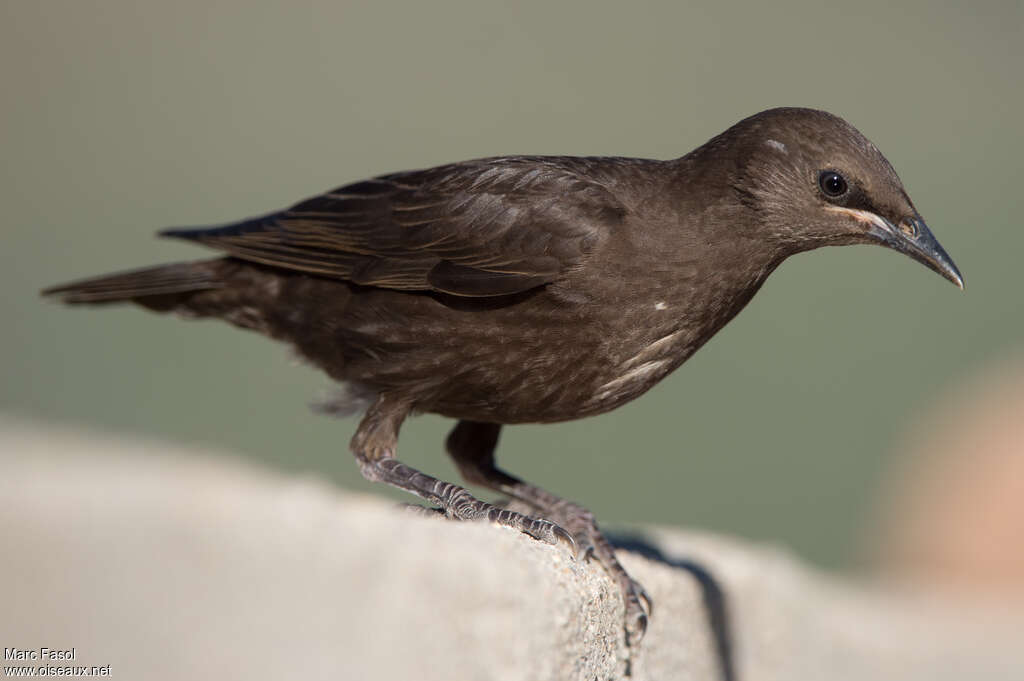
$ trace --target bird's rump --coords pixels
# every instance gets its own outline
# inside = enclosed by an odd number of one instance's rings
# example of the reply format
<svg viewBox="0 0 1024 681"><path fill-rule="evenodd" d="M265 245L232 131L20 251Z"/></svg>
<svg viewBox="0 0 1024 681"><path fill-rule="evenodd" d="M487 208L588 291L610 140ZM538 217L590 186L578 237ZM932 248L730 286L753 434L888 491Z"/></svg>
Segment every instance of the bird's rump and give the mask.
<svg viewBox="0 0 1024 681"><path fill-rule="evenodd" d="M429 290L464 296L496 296L521 292L556 280L564 271L580 264L625 212L609 188L584 176L580 160L557 157L503 157L453 164L432 169L391 174L345 186L294 205L287 210L218 227L166 230L160 234L199 242L242 259L349 281L356 284L403 290Z"/></svg>

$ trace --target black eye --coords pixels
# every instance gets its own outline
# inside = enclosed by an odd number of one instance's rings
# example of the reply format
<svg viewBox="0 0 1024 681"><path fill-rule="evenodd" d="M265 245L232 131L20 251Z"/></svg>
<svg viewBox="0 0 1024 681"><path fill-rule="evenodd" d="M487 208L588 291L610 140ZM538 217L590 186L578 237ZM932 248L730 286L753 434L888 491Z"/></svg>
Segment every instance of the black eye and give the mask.
<svg viewBox="0 0 1024 681"><path fill-rule="evenodd" d="M824 194L830 197L838 197L846 193L848 186L846 181L839 173L829 170L821 172L819 176L819 185Z"/></svg>

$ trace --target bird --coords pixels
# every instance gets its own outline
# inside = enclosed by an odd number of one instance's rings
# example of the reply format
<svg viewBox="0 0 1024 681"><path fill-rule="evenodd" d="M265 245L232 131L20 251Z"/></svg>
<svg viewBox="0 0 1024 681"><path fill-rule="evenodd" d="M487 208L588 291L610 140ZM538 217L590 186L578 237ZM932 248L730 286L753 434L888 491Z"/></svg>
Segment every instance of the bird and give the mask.
<svg viewBox="0 0 1024 681"><path fill-rule="evenodd" d="M687 154L668 160L615 157L523 156L492 157L388 174L348 184L271 213L221 226L166 229L159 234L219 251L213 259L165 264L68 283L41 292L69 304L135 303L147 309L194 318L216 318L286 343L345 388L335 410L363 409L350 446L363 476L413 493L453 520L488 520L597 561L617 584L624 601L624 633L629 646L641 640L650 618L652 599L622 566L589 510L499 469L494 454L505 425L561 422L608 412L638 397L679 367L746 305L773 271L788 257L817 247L870 243L898 250L963 288L964 278L919 214L892 166L872 142L837 115L808 108L773 108L747 117ZM510 506L482 501L462 486L440 480L398 459L399 427L413 413L434 413L457 420L445 444L465 482L498 491L515 502Z"/></svg>

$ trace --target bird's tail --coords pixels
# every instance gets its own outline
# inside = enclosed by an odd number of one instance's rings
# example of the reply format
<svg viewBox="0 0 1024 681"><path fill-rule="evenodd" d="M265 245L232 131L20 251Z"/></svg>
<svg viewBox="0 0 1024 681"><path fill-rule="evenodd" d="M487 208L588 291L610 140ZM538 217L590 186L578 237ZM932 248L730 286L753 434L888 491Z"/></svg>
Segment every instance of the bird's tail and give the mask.
<svg viewBox="0 0 1024 681"><path fill-rule="evenodd" d="M160 313L173 312L189 318L218 318L240 327L265 333L274 337L282 337L286 330L274 312L279 309L278 296L285 292L287 275L257 264L227 257L207 260L160 265L142 269L110 274L51 287L42 291L42 295L70 304L85 304L102 305L114 303L130 302Z"/></svg>
<svg viewBox="0 0 1024 681"><path fill-rule="evenodd" d="M219 260L202 261L168 264L111 274L77 281L48 288L42 291L42 295L55 298L67 304L102 304L122 302L136 302L152 308L165 310L175 308L182 299L200 291L219 288L224 285Z"/></svg>

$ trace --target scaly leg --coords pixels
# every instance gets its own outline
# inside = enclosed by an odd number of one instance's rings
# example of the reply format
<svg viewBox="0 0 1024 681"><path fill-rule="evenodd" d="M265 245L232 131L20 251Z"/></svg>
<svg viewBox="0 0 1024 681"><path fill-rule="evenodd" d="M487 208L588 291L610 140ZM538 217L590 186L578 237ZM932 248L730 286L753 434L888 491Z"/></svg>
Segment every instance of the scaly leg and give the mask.
<svg viewBox="0 0 1024 681"><path fill-rule="evenodd" d="M643 637L651 610L651 601L641 585L631 578L616 558L613 547L600 531L591 512L582 507L514 477L495 466L494 454L501 426L497 424L466 421L460 421L447 437L447 448L466 481L504 493L537 509L542 516L557 523L572 534L583 555L593 555L620 587L625 601L625 625L630 644L636 643Z"/></svg>
<svg viewBox="0 0 1024 681"><path fill-rule="evenodd" d="M369 480L383 482L417 495L439 506L447 517L460 520L485 519L497 524L519 530L547 543L554 544L561 541L575 551L576 547L571 535L553 522L528 516L508 509L500 508L475 498L465 488L433 478L397 460L395 456L399 428L411 409L409 403L381 394L364 416L351 442L351 448L358 461L363 476Z"/></svg>

